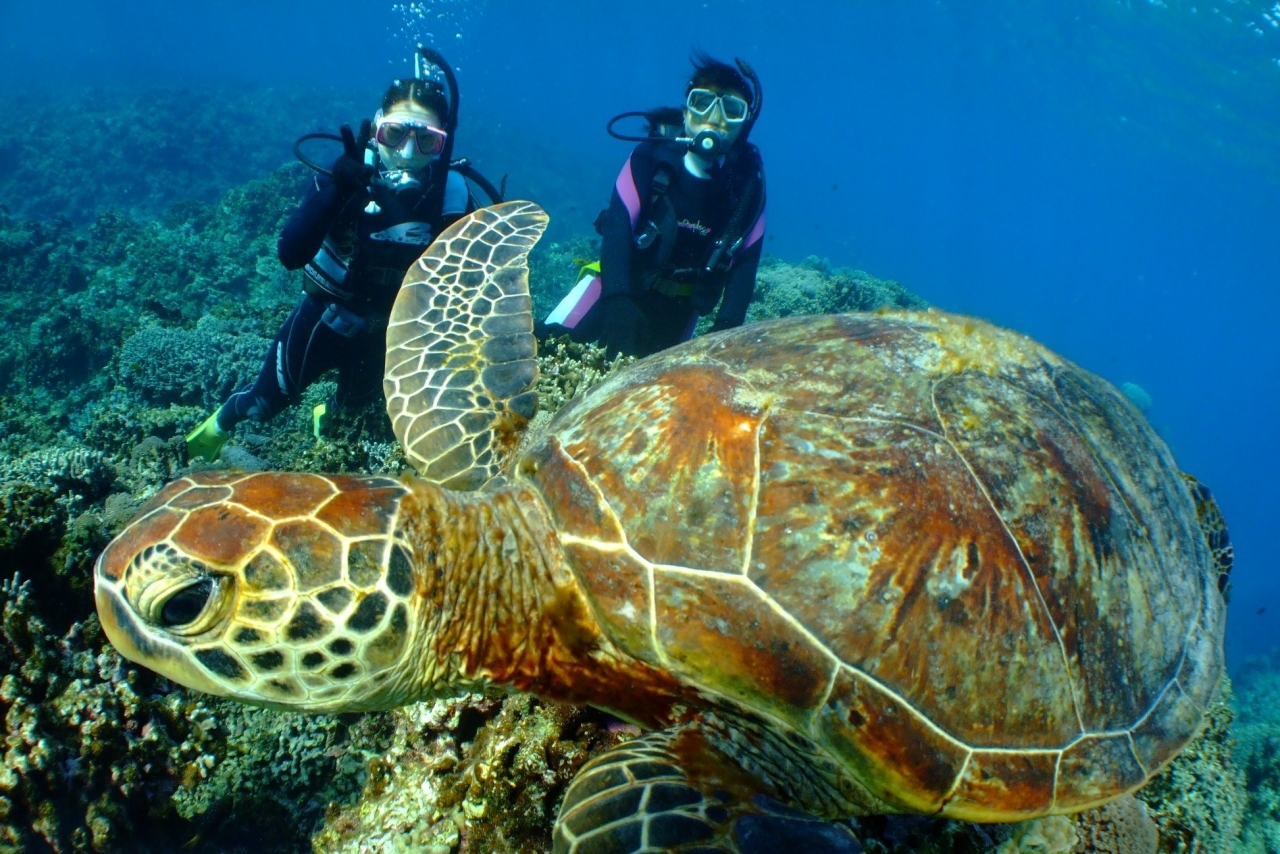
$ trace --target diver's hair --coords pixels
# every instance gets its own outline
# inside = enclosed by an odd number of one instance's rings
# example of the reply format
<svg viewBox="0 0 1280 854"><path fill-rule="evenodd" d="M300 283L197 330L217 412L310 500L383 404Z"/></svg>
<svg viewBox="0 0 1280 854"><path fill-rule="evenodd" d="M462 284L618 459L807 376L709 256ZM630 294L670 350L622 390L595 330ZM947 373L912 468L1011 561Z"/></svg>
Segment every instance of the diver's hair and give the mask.
<svg viewBox="0 0 1280 854"><path fill-rule="evenodd" d="M713 58L700 51L690 56L694 71L686 87L686 96L693 88L706 88L718 91L730 91L750 101L753 93L749 83L740 71L733 66Z"/></svg>
<svg viewBox="0 0 1280 854"><path fill-rule="evenodd" d="M448 120L449 107L447 98L441 86L434 81L411 78L394 80L382 99L382 111L389 111L394 105L406 101L410 101L434 113L442 123Z"/></svg>

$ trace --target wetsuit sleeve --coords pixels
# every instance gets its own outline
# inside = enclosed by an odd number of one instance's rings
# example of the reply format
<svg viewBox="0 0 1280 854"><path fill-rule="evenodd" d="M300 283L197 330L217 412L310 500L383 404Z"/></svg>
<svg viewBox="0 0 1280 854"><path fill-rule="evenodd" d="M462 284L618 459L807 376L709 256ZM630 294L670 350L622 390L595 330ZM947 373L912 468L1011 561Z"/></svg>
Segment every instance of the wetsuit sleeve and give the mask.
<svg viewBox="0 0 1280 854"><path fill-rule="evenodd" d="M653 179L653 161L642 146L638 146L621 170L614 187L602 231L601 260L601 296L606 297L632 293L636 286L634 229L641 215L641 192L647 195Z"/></svg>
<svg viewBox="0 0 1280 854"><path fill-rule="evenodd" d="M307 195L282 229L277 245L277 254L283 265L290 270L300 269L317 254L326 235L351 197L340 194L336 186L326 177L317 175L311 185Z"/></svg>

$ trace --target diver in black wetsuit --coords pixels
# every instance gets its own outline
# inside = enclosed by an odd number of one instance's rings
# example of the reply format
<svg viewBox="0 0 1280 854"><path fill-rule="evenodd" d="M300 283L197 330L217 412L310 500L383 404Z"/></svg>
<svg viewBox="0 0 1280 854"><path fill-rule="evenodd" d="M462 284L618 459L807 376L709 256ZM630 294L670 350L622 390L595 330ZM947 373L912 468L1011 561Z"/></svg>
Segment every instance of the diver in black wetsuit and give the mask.
<svg viewBox="0 0 1280 854"><path fill-rule="evenodd" d="M283 228L277 247L279 258L288 270L303 269L304 296L273 339L257 381L238 391L187 438L188 456L215 460L235 425L247 418L263 421L275 415L327 370L338 368L337 405L360 404L381 393L387 319L404 274L438 234L478 205L463 174L478 178L468 167L449 169L457 109L456 82L442 57L427 48L418 57L441 70L451 91L423 75L391 84L373 121L363 120L358 136L345 124L342 129L343 152L328 174L317 174L304 201ZM492 186L479 178L482 187L492 195ZM317 407L317 431L322 409Z"/></svg>
<svg viewBox="0 0 1280 854"><path fill-rule="evenodd" d="M719 306L713 330L741 326L753 294L765 223L763 167L759 151L747 138L762 103L759 80L740 59L736 67L699 55L687 87L685 108L623 114L610 123L610 133L622 139L637 139L613 134L612 124L625 116L643 115L649 122L649 134L636 146L617 179L609 208L598 223L603 239L597 280L584 279L547 319L550 330L568 329L576 341L594 341L630 355L645 356L691 338L698 319Z"/></svg>

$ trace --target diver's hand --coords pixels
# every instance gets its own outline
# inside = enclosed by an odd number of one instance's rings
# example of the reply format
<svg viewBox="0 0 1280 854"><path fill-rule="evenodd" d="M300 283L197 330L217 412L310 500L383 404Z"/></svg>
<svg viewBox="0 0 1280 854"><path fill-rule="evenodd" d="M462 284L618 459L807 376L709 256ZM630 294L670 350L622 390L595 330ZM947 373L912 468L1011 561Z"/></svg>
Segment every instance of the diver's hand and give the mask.
<svg viewBox="0 0 1280 854"><path fill-rule="evenodd" d="M375 169L365 163L364 156L371 134L371 122L367 119L362 121L358 138L353 132L350 124L343 124L340 129L344 152L332 165L332 179L339 193L344 196L349 196L366 189Z"/></svg>

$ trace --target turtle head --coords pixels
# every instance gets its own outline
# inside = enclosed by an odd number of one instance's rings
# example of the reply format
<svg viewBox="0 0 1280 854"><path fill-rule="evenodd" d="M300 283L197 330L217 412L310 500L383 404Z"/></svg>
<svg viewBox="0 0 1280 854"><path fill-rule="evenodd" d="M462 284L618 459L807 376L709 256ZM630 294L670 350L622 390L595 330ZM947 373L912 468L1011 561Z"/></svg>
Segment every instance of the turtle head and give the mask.
<svg viewBox="0 0 1280 854"><path fill-rule="evenodd" d="M190 688L263 706L331 712L391 707L411 699L417 671L411 660L419 602L409 550L395 533L405 486L393 479L331 475L209 472L180 479L161 490L100 556L95 567L95 592L99 618L112 644L126 657Z"/></svg>

